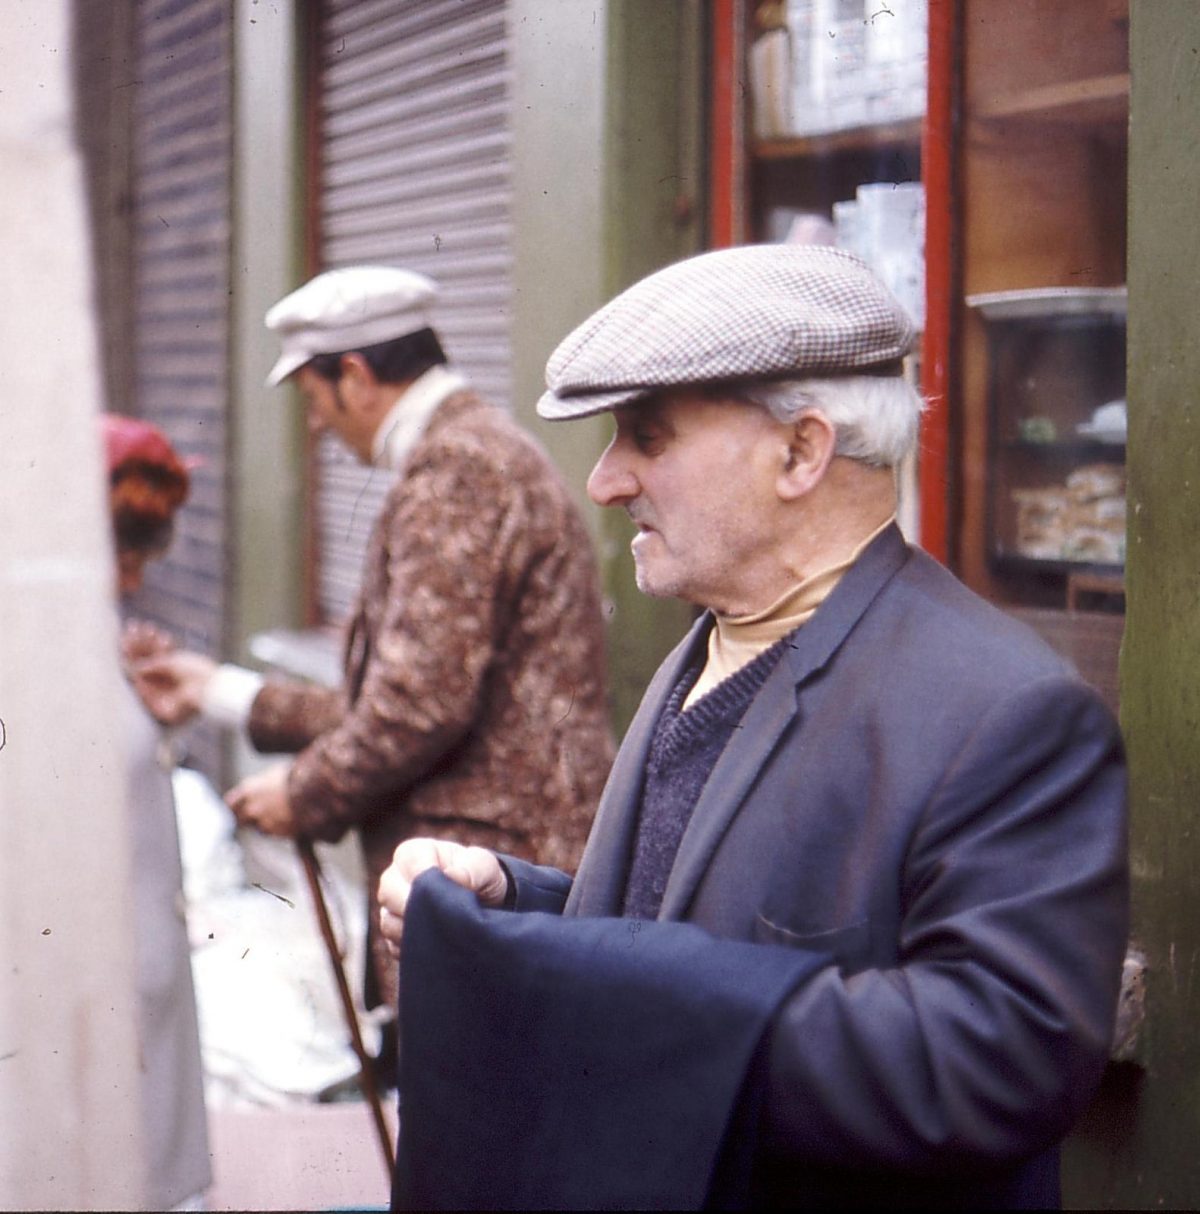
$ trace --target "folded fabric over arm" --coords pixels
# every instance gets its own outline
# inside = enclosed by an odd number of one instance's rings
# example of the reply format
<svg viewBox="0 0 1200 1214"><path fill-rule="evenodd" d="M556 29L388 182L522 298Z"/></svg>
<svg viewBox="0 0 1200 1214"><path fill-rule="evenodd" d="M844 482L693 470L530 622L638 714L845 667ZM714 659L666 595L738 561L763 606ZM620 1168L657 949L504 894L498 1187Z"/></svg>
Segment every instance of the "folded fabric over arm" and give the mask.
<svg viewBox="0 0 1200 1214"><path fill-rule="evenodd" d="M484 910L472 895L435 871L418 878L408 905L401 973L401 1127L393 1205L395 1209L699 1208L709 1202L745 1205L759 1089L755 1053L780 1002L828 957L717 939L692 925ZM737 1118L736 1151L726 1145L726 1129Z"/></svg>

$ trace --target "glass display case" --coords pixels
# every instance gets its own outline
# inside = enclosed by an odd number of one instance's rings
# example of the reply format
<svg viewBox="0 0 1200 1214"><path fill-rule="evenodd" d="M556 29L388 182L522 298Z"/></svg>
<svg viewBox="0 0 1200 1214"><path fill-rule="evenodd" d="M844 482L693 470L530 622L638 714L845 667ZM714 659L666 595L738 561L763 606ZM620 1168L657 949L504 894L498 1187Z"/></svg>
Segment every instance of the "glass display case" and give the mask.
<svg viewBox="0 0 1200 1214"><path fill-rule="evenodd" d="M952 566L973 589L1009 609L1118 612L1122 607L1124 449L1119 434L1124 388L1126 205L1128 121L1128 9L1125 0L1022 0L1020 5L964 0L955 7L961 50L954 58L959 102L951 228L940 249L953 268L948 334L941 351L926 349L927 360L944 355L951 370L947 391L954 424Z"/></svg>
<svg viewBox="0 0 1200 1214"><path fill-rule="evenodd" d="M919 374L930 406L922 420L917 470L905 470L901 525L977 592L1013 613L1059 614L1061 630L1082 628L1082 614L1116 616L1123 608L1124 443L1116 433L1124 395L1124 296L1129 73L1128 0L902 0L883 6L858 0L712 0L714 53L711 168L713 243L822 238L862 251L910 305L923 330ZM1098 666L1115 666L1115 639ZM869 235L883 253L857 243Z"/></svg>
<svg viewBox="0 0 1200 1214"><path fill-rule="evenodd" d="M966 302L983 317L987 338L987 400L989 435L986 531L989 562L1000 572L1069 578L1081 574L1119 576L1125 557L1125 336L1126 294L1124 288L1049 287L971 295Z"/></svg>

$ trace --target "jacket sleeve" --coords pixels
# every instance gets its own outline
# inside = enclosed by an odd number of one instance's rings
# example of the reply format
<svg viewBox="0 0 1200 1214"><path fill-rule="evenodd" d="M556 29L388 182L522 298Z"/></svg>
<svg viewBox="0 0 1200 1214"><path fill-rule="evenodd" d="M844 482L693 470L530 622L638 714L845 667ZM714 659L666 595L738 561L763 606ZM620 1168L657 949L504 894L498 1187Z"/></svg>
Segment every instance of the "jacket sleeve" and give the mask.
<svg viewBox="0 0 1200 1214"><path fill-rule="evenodd" d="M262 753L296 753L312 743L322 733L334 727L343 717L347 707L344 693L340 690L292 680L268 680L259 691L252 704L247 729L252 744Z"/></svg>
<svg viewBox="0 0 1200 1214"><path fill-rule="evenodd" d="M897 965L848 974L826 965L789 997L772 1025L765 1130L773 1154L798 1161L927 1171L1013 1160L1046 1147L1064 1134L1094 1091L1108 1051L1127 928L1127 893L1124 768L1119 735L1105 707L1082 684L1049 678L993 706L950 763L913 834L901 883L903 904Z"/></svg>
<svg viewBox="0 0 1200 1214"><path fill-rule="evenodd" d="M497 855L510 883L504 909L519 911L538 911L561 915L572 884L572 878L567 873L552 867L534 864L511 855Z"/></svg>
<svg viewBox="0 0 1200 1214"><path fill-rule="evenodd" d="M484 680L493 659L501 578L514 519L514 488L506 483L502 470L482 460L471 460L451 447L440 447L410 468L383 515L387 597L359 695L344 717L298 756L289 775L288 793L302 833L335 840L428 771L468 732L478 713Z"/></svg>

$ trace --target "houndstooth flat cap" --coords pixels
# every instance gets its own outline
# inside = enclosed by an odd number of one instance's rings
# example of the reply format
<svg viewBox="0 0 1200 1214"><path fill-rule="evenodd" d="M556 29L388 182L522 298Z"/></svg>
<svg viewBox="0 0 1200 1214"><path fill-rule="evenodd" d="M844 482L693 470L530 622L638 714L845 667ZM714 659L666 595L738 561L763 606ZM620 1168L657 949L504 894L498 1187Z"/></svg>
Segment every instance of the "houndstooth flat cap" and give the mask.
<svg viewBox="0 0 1200 1214"><path fill-rule="evenodd" d="M778 244L741 246L702 254L663 268L625 290L567 336L550 357L546 371L547 392L539 400L537 412L549 421L577 418L617 408L662 388L726 381L748 381L844 374L881 369L896 362L913 347L917 331L908 313L860 258L845 251L827 246Z"/></svg>

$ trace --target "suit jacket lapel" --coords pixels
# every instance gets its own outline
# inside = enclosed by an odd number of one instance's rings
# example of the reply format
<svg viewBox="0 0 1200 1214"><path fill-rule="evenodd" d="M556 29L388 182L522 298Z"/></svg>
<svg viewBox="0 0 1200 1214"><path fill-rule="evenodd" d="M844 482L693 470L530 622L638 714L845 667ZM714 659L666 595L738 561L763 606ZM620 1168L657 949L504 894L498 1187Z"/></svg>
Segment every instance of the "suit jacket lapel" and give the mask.
<svg viewBox="0 0 1200 1214"><path fill-rule="evenodd" d="M908 557L907 545L894 524L876 539L838 583L830 597L796 635L792 645L750 705L741 724L712 771L684 833L664 895L659 918L682 919L720 841L782 735L801 713L800 691L804 683L824 666L844 641L866 609Z"/></svg>

